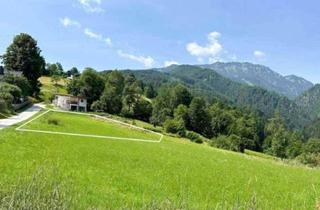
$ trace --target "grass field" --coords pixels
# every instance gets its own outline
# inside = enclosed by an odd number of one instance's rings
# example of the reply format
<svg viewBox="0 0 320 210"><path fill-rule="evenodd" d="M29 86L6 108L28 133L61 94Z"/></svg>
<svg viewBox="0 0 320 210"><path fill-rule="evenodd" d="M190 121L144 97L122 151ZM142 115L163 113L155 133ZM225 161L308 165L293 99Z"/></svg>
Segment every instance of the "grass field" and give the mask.
<svg viewBox="0 0 320 210"><path fill-rule="evenodd" d="M49 111L35 120L20 128L38 131L59 132L67 133L71 134L90 135L104 137L115 137L141 140L149 140L153 142L159 141L161 136L148 131L141 130L133 128L129 125L129 126L117 123L109 120L98 118L94 116L84 115L83 114Z"/></svg>
<svg viewBox="0 0 320 210"><path fill-rule="evenodd" d="M320 170L288 165L273 160L220 150L210 147L189 142L185 140L165 136L162 142L158 144L139 142L120 141L82 137L50 135L15 131L15 127L0 130L0 208L6 209L10 205L16 208L32 209L38 207L38 209L103 209L275 209L315 209L317 203L320 198ZM57 115L47 117L53 117L63 122L59 129L70 129L97 132L113 132L118 135L122 132L129 133L133 132L121 126L113 125L109 127L92 119L80 119L75 115ZM31 128L49 128L45 119L41 118L33 123ZM139 133L141 138L146 138L145 133ZM67 120L70 124L64 124Z"/></svg>

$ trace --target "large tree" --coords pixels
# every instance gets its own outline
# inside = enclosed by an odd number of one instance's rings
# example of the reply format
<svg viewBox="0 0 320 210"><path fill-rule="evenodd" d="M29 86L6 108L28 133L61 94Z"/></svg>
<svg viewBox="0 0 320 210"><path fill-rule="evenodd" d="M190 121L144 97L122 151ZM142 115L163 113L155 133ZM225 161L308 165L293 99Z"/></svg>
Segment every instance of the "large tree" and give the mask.
<svg viewBox="0 0 320 210"><path fill-rule="evenodd" d="M172 99L171 97L172 103L172 108L176 108L178 105L182 104L187 106L191 103L192 97L191 93L189 91L184 85L180 84L177 84L172 90Z"/></svg>
<svg viewBox="0 0 320 210"><path fill-rule="evenodd" d="M210 136L210 117L207 111L206 102L203 98L197 97L195 97L192 101L189 107L188 113L189 113L190 122L189 129L206 136Z"/></svg>
<svg viewBox="0 0 320 210"><path fill-rule="evenodd" d="M87 98L89 105L90 105L95 101L99 99L104 90L105 84L103 79L99 74L98 72L91 68L86 68L81 75L80 80L80 95Z"/></svg>
<svg viewBox="0 0 320 210"><path fill-rule="evenodd" d="M100 108L106 112L112 114L119 114L122 108L122 95L124 87L124 83L125 79L121 72L115 70L109 73L106 78L105 89L101 97L100 98Z"/></svg>
<svg viewBox="0 0 320 210"><path fill-rule="evenodd" d="M264 141L264 146L263 144L264 150L265 152L278 157L282 158L286 158L286 147L288 146L289 142L289 134L284 124L284 122L279 113L276 113L274 117L268 120L268 122L265 127L265 135L267 136L265 140Z"/></svg>
<svg viewBox="0 0 320 210"><path fill-rule="evenodd" d="M5 67L8 71L20 71L28 80L33 90L33 93L36 94L39 92L39 85L38 78L40 77L45 66L45 62L43 57L41 55L41 50L37 45L37 41L27 34L22 33L14 37L13 43L7 48L6 53L2 56Z"/></svg>

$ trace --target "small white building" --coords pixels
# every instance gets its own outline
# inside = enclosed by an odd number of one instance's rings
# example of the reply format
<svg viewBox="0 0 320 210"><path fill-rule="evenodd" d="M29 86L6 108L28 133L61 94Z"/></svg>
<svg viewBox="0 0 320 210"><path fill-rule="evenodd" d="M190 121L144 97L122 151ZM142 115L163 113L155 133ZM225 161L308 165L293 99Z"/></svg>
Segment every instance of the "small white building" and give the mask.
<svg viewBox="0 0 320 210"><path fill-rule="evenodd" d="M76 111L87 112L87 99L83 98L83 97L68 95L58 94L57 96L56 94L54 101L53 99L53 104L58 107L64 110L72 111Z"/></svg>

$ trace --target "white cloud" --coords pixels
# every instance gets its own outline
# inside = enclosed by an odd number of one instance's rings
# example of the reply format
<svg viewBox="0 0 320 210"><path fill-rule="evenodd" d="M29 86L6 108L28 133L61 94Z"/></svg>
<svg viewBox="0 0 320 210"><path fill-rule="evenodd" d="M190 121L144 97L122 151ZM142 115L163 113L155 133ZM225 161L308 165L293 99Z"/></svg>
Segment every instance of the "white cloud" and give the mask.
<svg viewBox="0 0 320 210"><path fill-rule="evenodd" d="M105 38L104 41L108 46L112 46L112 42L111 38Z"/></svg>
<svg viewBox="0 0 320 210"><path fill-rule="evenodd" d="M102 2L101 0L78 0L78 1L81 5L84 10L89 13L100 13L104 12L104 10L101 6Z"/></svg>
<svg viewBox="0 0 320 210"><path fill-rule="evenodd" d="M138 56L131 54L125 53L120 50L118 50L118 55L124 58L130 59L131 60L136 61L143 64L146 68L150 68L154 65L155 61L152 57L148 56L147 57L143 56Z"/></svg>
<svg viewBox="0 0 320 210"><path fill-rule="evenodd" d="M204 46L202 46L195 42L188 43L186 47L187 51L192 55L197 57L197 60L203 62L205 58L209 60L209 62L215 60L219 60L219 56L222 51L223 51L223 47L220 43L218 39L220 38L221 34L218 32L214 31L214 32L209 33L207 37L208 39L208 44L207 44Z"/></svg>
<svg viewBox="0 0 320 210"><path fill-rule="evenodd" d="M267 55L263 52L259 50L255 50L253 53L254 56L258 59L264 59L266 56Z"/></svg>
<svg viewBox="0 0 320 210"><path fill-rule="evenodd" d="M60 18L60 23L65 27L74 26L80 28L81 26L82 25L78 22L67 17L63 17L65 18Z"/></svg>
<svg viewBox="0 0 320 210"><path fill-rule="evenodd" d="M164 67L167 67L173 65L178 65L180 64L176 61L165 61L164 63Z"/></svg>
<svg viewBox="0 0 320 210"><path fill-rule="evenodd" d="M102 40L103 39L101 34L98 34L92 31L90 30L92 29L87 28L86 27L84 31L85 35L86 35L91 38L99 40Z"/></svg>
<svg viewBox="0 0 320 210"><path fill-rule="evenodd" d="M90 29L89 28L85 28L84 30L84 34L90 38L95 39L102 42L106 43L108 46L112 46L112 42L110 38L105 38L100 34L94 32Z"/></svg>

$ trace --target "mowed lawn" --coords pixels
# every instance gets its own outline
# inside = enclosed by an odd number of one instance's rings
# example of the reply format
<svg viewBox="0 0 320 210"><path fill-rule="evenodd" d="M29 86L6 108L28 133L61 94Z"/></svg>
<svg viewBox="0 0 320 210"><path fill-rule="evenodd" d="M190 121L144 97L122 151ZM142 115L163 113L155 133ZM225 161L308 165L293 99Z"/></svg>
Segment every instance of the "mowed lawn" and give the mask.
<svg viewBox="0 0 320 210"><path fill-rule="evenodd" d="M149 140L154 142L159 141L161 136L157 134L153 133L149 131L144 131L139 129L133 128L129 125L125 125L112 121L81 114L73 113L66 113L60 112L50 111L37 119L33 121L22 127L24 129L29 129L43 131L49 131L76 134L95 135L109 137L116 137L134 139Z"/></svg>
<svg viewBox="0 0 320 210"><path fill-rule="evenodd" d="M151 143L102 139L21 132L17 132L14 127L0 131L0 192L1 206L7 207L4 201L25 201L19 206L36 207L51 209L57 205L59 210L63 208L72 209L195 209L314 209L320 197L320 171L303 167L285 165L281 162L220 150L208 146L191 143L186 140L165 136L161 143ZM62 126L61 129L66 126L78 126L83 123L84 128L91 128L92 119L80 121L76 115L67 116L74 124ZM104 125L98 124L95 130L105 130ZM57 115L63 122L65 117ZM42 126L47 126L44 120ZM141 137L146 134L141 133Z"/></svg>

